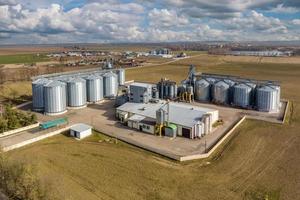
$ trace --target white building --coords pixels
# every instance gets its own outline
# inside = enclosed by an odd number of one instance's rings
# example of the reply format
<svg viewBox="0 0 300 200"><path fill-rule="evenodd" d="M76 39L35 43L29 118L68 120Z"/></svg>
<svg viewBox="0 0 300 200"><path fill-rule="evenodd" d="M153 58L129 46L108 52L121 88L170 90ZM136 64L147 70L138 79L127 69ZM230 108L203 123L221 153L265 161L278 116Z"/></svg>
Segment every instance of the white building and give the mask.
<svg viewBox="0 0 300 200"><path fill-rule="evenodd" d="M157 110L163 109L166 114L164 118L164 121L177 126L176 135L192 139L201 137L212 132L212 126L219 118L219 114L218 110L215 110L181 103L169 102L167 105L166 101L159 101L159 103L135 103L129 102L124 104L116 109L116 116L122 123L127 124L128 127L139 130L143 132L154 134L157 127Z"/></svg>
<svg viewBox="0 0 300 200"><path fill-rule="evenodd" d="M92 133L92 127L85 124L79 123L81 124L76 124L71 127L70 130L70 135L75 138L80 140L81 139L85 138L91 135Z"/></svg>

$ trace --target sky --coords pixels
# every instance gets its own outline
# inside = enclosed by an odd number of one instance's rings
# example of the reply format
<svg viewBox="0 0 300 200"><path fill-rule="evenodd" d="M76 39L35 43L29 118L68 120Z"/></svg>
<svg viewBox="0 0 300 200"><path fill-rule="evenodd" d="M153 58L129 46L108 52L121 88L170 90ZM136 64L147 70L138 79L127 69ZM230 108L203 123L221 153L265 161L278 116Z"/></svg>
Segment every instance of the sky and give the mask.
<svg viewBox="0 0 300 200"><path fill-rule="evenodd" d="M287 41L300 40L300 0L0 0L0 44L46 44L69 43L107 43L130 42L166 42L189 41Z"/></svg>

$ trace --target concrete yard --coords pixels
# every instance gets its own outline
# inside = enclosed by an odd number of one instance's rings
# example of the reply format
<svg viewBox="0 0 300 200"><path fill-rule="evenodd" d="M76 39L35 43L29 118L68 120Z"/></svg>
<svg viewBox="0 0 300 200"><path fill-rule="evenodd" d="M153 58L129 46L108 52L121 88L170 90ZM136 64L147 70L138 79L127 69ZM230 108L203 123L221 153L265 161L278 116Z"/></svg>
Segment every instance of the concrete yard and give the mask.
<svg viewBox="0 0 300 200"><path fill-rule="evenodd" d="M67 117L69 121L69 126L78 123L85 123L93 126L95 130L129 143L173 159L179 160L183 157L204 154L216 144L245 114L255 117L264 118L271 121L278 122L281 121L277 119L279 114L273 114L257 112L257 111L237 109L209 104L197 103L192 103L202 107L211 108L219 110L219 117L223 120L223 124L213 129L213 132L200 139L192 140L180 137L174 138L154 136L131 129L119 123L115 118L115 109L113 100L107 100L99 104L89 105L85 108L77 110L69 110L66 114L58 116L46 116L37 112L38 121L43 122L61 117ZM0 139L0 146L5 147L15 144L22 141L33 138L46 133L44 132L40 132L37 128ZM31 106L28 105L22 109L27 109Z"/></svg>

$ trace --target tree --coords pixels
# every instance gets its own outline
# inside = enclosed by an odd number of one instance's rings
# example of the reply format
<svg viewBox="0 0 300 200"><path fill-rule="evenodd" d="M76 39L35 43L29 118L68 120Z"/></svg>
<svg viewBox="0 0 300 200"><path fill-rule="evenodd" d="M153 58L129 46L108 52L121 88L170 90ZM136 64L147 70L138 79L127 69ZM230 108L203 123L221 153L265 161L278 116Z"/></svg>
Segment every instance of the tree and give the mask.
<svg viewBox="0 0 300 200"><path fill-rule="evenodd" d="M6 131L7 131L8 127L7 124L7 120L2 117L0 117L0 132L2 133Z"/></svg>

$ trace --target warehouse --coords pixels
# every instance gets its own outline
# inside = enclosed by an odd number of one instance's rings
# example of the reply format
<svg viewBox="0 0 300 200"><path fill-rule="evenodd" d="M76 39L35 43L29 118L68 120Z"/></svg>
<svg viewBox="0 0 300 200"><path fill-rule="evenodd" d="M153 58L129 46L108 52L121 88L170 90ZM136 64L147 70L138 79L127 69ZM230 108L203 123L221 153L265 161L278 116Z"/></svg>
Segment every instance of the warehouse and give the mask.
<svg viewBox="0 0 300 200"><path fill-rule="evenodd" d="M164 134L164 130L170 127L176 126L176 135L192 139L201 137L212 132L212 125L219 119L219 114L217 110L210 109L179 103L164 101L160 101L157 103L136 103L128 102L117 108L116 113L116 117L123 123L132 128L145 132L153 134L159 134L159 129L163 129L162 134ZM162 116L158 115L162 112Z"/></svg>

